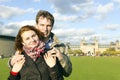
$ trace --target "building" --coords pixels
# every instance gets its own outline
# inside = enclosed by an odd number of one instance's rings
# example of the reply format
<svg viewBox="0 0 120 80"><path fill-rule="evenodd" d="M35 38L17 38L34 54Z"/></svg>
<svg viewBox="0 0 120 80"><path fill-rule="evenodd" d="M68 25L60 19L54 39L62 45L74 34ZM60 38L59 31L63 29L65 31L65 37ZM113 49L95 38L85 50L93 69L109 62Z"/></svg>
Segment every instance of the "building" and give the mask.
<svg viewBox="0 0 120 80"><path fill-rule="evenodd" d="M82 39L79 46L77 45L72 45L70 46L72 50L74 50L78 49L82 50L82 52L88 55L94 55L98 54L103 53L103 51L107 50L105 49L113 48L117 51L120 51L120 42L117 40L116 42L112 42L108 44L100 44L96 37L95 36L92 42L90 42L86 41L85 38Z"/></svg>

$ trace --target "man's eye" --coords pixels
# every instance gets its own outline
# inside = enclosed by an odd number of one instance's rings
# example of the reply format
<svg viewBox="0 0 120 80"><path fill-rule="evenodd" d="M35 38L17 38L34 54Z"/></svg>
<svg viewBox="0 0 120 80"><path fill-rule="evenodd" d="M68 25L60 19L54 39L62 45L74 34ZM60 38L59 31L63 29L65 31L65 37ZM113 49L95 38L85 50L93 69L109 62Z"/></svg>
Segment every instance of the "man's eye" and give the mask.
<svg viewBox="0 0 120 80"><path fill-rule="evenodd" d="M40 24L40 26L44 26L44 24Z"/></svg>
<svg viewBox="0 0 120 80"><path fill-rule="evenodd" d="M48 27L53 27L50 25L48 25Z"/></svg>

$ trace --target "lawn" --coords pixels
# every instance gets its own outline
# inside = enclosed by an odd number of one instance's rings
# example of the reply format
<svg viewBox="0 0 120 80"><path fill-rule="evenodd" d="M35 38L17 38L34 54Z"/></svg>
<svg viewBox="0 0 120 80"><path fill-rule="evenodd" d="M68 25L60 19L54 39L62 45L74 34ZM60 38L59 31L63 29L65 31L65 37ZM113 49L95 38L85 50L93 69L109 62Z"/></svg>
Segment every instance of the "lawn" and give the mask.
<svg viewBox="0 0 120 80"><path fill-rule="evenodd" d="M9 68L7 64L8 60L8 58L3 58L5 59L0 59L0 80L7 80L7 78L9 74Z"/></svg>
<svg viewBox="0 0 120 80"><path fill-rule="evenodd" d="M73 66L73 71L70 77L69 77L64 80L120 80L120 57L71 57L72 62Z"/></svg>
<svg viewBox="0 0 120 80"><path fill-rule="evenodd" d="M73 68L72 75L71 73L70 77L65 78L65 80L120 80L120 57L70 57L70 58L72 62ZM6 80L9 74L9 69L7 65L8 59L0 59L0 80Z"/></svg>

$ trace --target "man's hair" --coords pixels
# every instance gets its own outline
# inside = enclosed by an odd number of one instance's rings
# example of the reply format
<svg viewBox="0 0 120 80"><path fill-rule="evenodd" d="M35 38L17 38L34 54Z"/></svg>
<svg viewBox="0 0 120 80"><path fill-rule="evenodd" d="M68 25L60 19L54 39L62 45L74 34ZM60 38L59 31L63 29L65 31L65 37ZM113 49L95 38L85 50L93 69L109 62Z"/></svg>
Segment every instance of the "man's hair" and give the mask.
<svg viewBox="0 0 120 80"><path fill-rule="evenodd" d="M51 21L52 27L54 24L54 17L50 12L43 10L41 10L37 13L36 18L36 24L38 24L38 21L40 17L42 17L47 19Z"/></svg>

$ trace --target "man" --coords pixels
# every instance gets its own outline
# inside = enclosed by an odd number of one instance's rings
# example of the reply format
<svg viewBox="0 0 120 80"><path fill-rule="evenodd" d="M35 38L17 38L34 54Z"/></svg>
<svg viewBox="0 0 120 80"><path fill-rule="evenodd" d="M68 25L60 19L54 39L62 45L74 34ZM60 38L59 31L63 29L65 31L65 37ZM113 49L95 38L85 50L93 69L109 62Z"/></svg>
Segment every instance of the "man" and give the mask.
<svg viewBox="0 0 120 80"><path fill-rule="evenodd" d="M53 28L54 22L54 18L52 14L47 11L41 10L37 13L36 18L36 28L42 32L43 34L44 41L45 43L45 47L47 50L51 49L55 47L56 54L53 55L57 57L59 62L62 67L65 74L62 74L66 77L67 77L71 74L72 70L72 66L71 62L66 54L65 49L66 48L64 44L61 43L55 35L55 34L51 32ZM12 65L17 61L18 61L24 57L25 56L19 55L17 55L17 53L15 57L14 55L10 62L11 66ZM51 54L52 56L52 51Z"/></svg>
<svg viewBox="0 0 120 80"><path fill-rule="evenodd" d="M60 43L60 42L57 37L56 37L54 33L51 32L52 29L54 24L54 18L52 14L47 11L41 11L43 10L39 11L37 15L36 16L36 28L42 32L44 37L44 41L46 44L46 48L49 49L54 46L58 48L56 49L59 49L60 53L59 52L56 54L55 54L58 59L60 62L60 63L66 72L68 74L64 76L69 76L71 73L72 69L72 65L69 59L65 54L65 45Z"/></svg>

